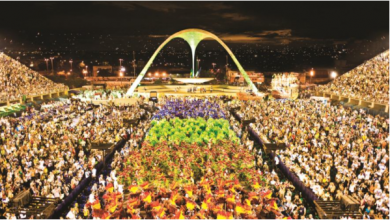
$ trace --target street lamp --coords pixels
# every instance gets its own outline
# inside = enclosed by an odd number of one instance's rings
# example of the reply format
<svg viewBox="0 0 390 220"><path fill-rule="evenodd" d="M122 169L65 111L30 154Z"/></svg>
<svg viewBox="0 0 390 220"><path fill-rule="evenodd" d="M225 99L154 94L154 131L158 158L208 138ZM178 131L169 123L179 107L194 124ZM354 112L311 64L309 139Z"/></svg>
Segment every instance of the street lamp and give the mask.
<svg viewBox="0 0 390 220"><path fill-rule="evenodd" d="M159 76L159 73L157 72L156 71L155 76Z"/></svg>
<svg viewBox="0 0 390 220"><path fill-rule="evenodd" d="M53 64L54 57L50 57L52 69L52 73L54 73L54 69Z"/></svg>
<svg viewBox="0 0 390 220"><path fill-rule="evenodd" d="M88 67L86 64L85 69L83 69L82 73L84 74L84 78L87 76L88 72Z"/></svg>
<svg viewBox="0 0 390 220"><path fill-rule="evenodd" d="M136 66L137 68L136 64L135 53L135 51L133 51L133 62L134 74L134 78L136 73Z"/></svg>
<svg viewBox="0 0 390 220"><path fill-rule="evenodd" d="M310 72L310 85L312 82L312 77L313 77L315 73L313 69L313 67Z"/></svg>
<svg viewBox="0 0 390 220"><path fill-rule="evenodd" d="M45 58L44 60L45 60L47 68L47 73L48 71L48 63L49 59Z"/></svg>
<svg viewBox="0 0 390 220"><path fill-rule="evenodd" d="M335 79L337 76L338 75L337 72L333 71L332 71L330 75L332 79Z"/></svg>
<svg viewBox="0 0 390 220"><path fill-rule="evenodd" d="M197 59L197 65L199 71L199 67L200 59ZM195 74L195 73L194 72L194 74Z"/></svg>
<svg viewBox="0 0 390 220"><path fill-rule="evenodd" d="M69 62L71 66L70 72L72 72L72 65L73 61L72 58ZM70 75L69 73L68 75Z"/></svg>

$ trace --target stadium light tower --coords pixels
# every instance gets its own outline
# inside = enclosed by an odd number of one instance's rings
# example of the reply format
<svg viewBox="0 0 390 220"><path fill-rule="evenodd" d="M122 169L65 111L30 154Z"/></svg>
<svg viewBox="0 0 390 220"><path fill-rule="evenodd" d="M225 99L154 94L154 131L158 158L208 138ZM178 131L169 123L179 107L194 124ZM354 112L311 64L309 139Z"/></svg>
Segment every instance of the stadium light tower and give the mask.
<svg viewBox="0 0 390 220"><path fill-rule="evenodd" d="M73 61L72 58L69 62L71 66L70 72L72 72L72 68L73 66L72 65Z"/></svg>
<svg viewBox="0 0 390 220"><path fill-rule="evenodd" d="M199 71L199 68L200 70L199 64L201 60L199 59L197 59L197 71Z"/></svg>
<svg viewBox="0 0 390 220"><path fill-rule="evenodd" d="M133 62L134 74L134 78L136 74L136 62L135 55L135 51L133 51Z"/></svg>
<svg viewBox="0 0 390 220"><path fill-rule="evenodd" d="M44 60L45 60L47 68L47 74L48 72L48 63L49 59L45 58Z"/></svg>
<svg viewBox="0 0 390 220"><path fill-rule="evenodd" d="M52 69L52 73L54 73L54 69L53 64L54 57L50 57Z"/></svg>
<svg viewBox="0 0 390 220"><path fill-rule="evenodd" d="M330 76L332 76L330 77L334 80L337 76L338 75L337 72L333 71L332 71Z"/></svg>
<svg viewBox="0 0 390 220"><path fill-rule="evenodd" d="M312 82L312 77L313 77L315 73L313 69L313 67L310 72L310 85Z"/></svg>

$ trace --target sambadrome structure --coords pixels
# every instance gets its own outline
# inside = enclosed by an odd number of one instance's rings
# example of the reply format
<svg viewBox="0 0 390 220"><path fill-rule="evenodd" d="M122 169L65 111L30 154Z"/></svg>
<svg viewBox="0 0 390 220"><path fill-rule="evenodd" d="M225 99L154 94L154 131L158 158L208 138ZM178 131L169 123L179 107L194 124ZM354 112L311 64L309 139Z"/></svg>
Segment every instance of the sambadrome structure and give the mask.
<svg viewBox="0 0 390 220"><path fill-rule="evenodd" d="M129 96L133 95L134 91L141 81L147 72L150 66L153 62L155 58L163 47L173 39L177 38L181 38L185 40L190 46L192 53L192 68L194 71L195 52L198 45L203 39L210 38L216 40L228 53L236 65L246 81L252 90L257 96L258 90L250 79L245 71L235 56L226 44L219 38L215 35L207 31L199 29L186 29L176 33L172 35L163 42L157 49L147 63L143 69L140 74L131 86L126 95Z"/></svg>

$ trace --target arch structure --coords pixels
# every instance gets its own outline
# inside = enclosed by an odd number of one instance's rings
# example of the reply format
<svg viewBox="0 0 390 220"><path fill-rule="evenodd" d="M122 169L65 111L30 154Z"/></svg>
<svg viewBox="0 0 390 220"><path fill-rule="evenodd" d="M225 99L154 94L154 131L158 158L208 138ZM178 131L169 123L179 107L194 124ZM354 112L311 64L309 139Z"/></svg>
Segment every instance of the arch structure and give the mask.
<svg viewBox="0 0 390 220"><path fill-rule="evenodd" d="M174 34L167 38L157 49L144 67L139 75L133 83L129 89L126 94L128 96L132 96L135 90L139 84L146 74L150 66L158 54L164 47L168 43L172 40L176 38L181 38L185 40L189 45L191 49L192 55L192 70L194 71L195 52L198 45L203 39L210 38L216 40L227 52L230 56L247 83L255 94L258 95L258 90L249 77L233 53L229 48L220 38L213 34L207 31L199 29L185 29Z"/></svg>

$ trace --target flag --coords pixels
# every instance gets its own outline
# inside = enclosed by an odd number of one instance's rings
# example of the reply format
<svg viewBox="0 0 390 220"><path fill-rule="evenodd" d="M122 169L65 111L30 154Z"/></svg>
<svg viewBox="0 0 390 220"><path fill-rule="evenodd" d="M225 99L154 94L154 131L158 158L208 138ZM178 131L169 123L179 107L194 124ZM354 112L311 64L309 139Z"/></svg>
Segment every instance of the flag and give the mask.
<svg viewBox="0 0 390 220"><path fill-rule="evenodd" d="M206 219L205 212L205 210L201 210L195 215L199 217L199 219Z"/></svg>
<svg viewBox="0 0 390 220"><path fill-rule="evenodd" d="M140 186L141 188L145 190L146 189L148 189L150 185L149 182L145 181L147 182L142 183Z"/></svg>
<svg viewBox="0 0 390 220"><path fill-rule="evenodd" d="M98 199L97 199L91 204L93 209L101 209L101 207L100 203Z"/></svg>
<svg viewBox="0 0 390 220"><path fill-rule="evenodd" d="M235 210L237 214L241 214L246 212L245 209L245 208L241 203L237 203L239 204L236 204Z"/></svg>
<svg viewBox="0 0 390 220"><path fill-rule="evenodd" d="M155 201L151 202L150 206L153 208L157 207L161 206L160 205L159 201Z"/></svg>
<svg viewBox="0 0 390 220"><path fill-rule="evenodd" d="M223 211L219 211L217 214L217 219L234 219L232 214L231 212Z"/></svg>
<svg viewBox="0 0 390 220"><path fill-rule="evenodd" d="M216 192L218 198L224 198L225 197L225 193L223 189L223 187L220 191L219 189L218 192Z"/></svg>
<svg viewBox="0 0 390 220"><path fill-rule="evenodd" d="M138 192L139 190L139 186L135 185L131 185L129 188L130 192L133 193L133 194Z"/></svg>
<svg viewBox="0 0 390 220"><path fill-rule="evenodd" d="M271 199L272 195L272 191L270 190L268 190L264 192L261 192L261 197L264 198Z"/></svg>
<svg viewBox="0 0 390 220"><path fill-rule="evenodd" d="M223 214L221 210L219 213L218 211L217 218L218 219L226 219L226 218Z"/></svg>
<svg viewBox="0 0 390 220"><path fill-rule="evenodd" d="M177 200L179 195L177 191L173 191L171 194L170 198L169 201L170 199L170 204L176 206L176 200Z"/></svg>
<svg viewBox="0 0 390 220"><path fill-rule="evenodd" d="M186 193L186 195L187 193L189 197L192 197L193 193L193 191L192 186L186 186L188 187L184 187L184 189Z"/></svg>
<svg viewBox="0 0 390 220"><path fill-rule="evenodd" d="M102 210L100 217L100 219L109 219L110 217L110 213L106 211Z"/></svg>
<svg viewBox="0 0 390 220"><path fill-rule="evenodd" d="M151 193L147 192L146 192L142 199L142 201L143 201L148 204L150 204L152 199L151 197Z"/></svg>
<svg viewBox="0 0 390 220"><path fill-rule="evenodd" d="M251 202L247 199L244 200L245 204L246 205L250 207L251 207Z"/></svg>
<svg viewBox="0 0 390 220"><path fill-rule="evenodd" d="M233 188L236 189L241 189L242 187L238 179L235 179L234 185Z"/></svg>
<svg viewBox="0 0 390 220"><path fill-rule="evenodd" d="M185 219L185 217L183 213L182 209L178 210L177 210L175 214L175 217L173 218L178 219Z"/></svg>
<svg viewBox="0 0 390 220"><path fill-rule="evenodd" d="M115 212L115 211L117 207L117 202L116 201L114 202L109 204L107 208L111 214L112 213Z"/></svg>
<svg viewBox="0 0 390 220"><path fill-rule="evenodd" d="M235 203L235 199L233 194L228 194L226 198L227 203L235 204L233 203Z"/></svg>
<svg viewBox="0 0 390 220"><path fill-rule="evenodd" d="M138 202L137 198L133 198L135 199L128 200L127 207L128 210L130 210L135 206L137 205L139 201Z"/></svg>
<svg viewBox="0 0 390 220"><path fill-rule="evenodd" d="M223 204L219 204L214 207L213 208L213 212L218 213L218 212L223 210Z"/></svg>
<svg viewBox="0 0 390 220"><path fill-rule="evenodd" d="M194 201L187 199L186 204L187 209L192 211L193 210L198 206Z"/></svg>
<svg viewBox="0 0 390 220"><path fill-rule="evenodd" d="M273 209L275 210L279 210L279 208L278 207L275 199L274 199L272 200L271 200L270 204Z"/></svg>
<svg viewBox="0 0 390 220"><path fill-rule="evenodd" d="M112 193L114 189L114 186L111 182L107 184L106 188L105 188L108 193Z"/></svg>
<svg viewBox="0 0 390 220"><path fill-rule="evenodd" d="M247 206L240 204L242 203L237 203L236 206L235 210L237 214L251 214L252 212L250 206L246 205Z"/></svg>
<svg viewBox="0 0 390 220"><path fill-rule="evenodd" d="M260 187L259 183L256 181L252 186L255 190L259 189Z"/></svg>
<svg viewBox="0 0 390 220"><path fill-rule="evenodd" d="M209 208L208 205L204 200L201 205L202 210L206 210L206 212Z"/></svg>
<svg viewBox="0 0 390 220"><path fill-rule="evenodd" d="M255 192L250 192L249 191L248 196L249 201L252 201L254 199L258 200L259 198Z"/></svg>

